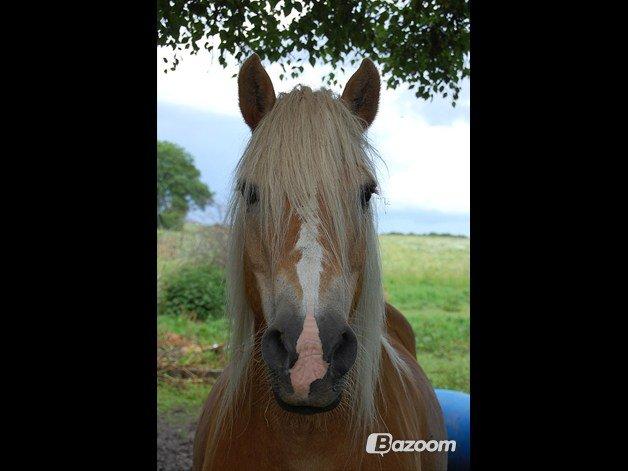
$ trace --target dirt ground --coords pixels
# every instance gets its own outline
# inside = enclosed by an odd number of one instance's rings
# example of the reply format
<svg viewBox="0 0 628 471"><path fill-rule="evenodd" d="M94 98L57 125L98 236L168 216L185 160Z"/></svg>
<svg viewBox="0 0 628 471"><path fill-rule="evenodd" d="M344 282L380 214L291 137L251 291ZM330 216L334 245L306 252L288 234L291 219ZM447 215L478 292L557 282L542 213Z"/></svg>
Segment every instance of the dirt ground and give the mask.
<svg viewBox="0 0 628 471"><path fill-rule="evenodd" d="M179 412L172 412L167 415L158 415L157 432L157 471L189 471L192 466L192 452L194 436L196 427L197 417L189 415L189 413Z"/></svg>

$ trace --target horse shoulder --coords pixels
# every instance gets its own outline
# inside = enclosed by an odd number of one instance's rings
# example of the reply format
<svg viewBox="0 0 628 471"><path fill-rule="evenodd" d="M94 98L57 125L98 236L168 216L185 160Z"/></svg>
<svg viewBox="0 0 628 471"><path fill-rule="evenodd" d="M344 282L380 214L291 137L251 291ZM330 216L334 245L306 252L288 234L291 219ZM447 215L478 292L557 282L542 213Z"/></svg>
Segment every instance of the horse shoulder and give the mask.
<svg viewBox="0 0 628 471"><path fill-rule="evenodd" d="M386 326L389 337L395 337L399 342L408 352L414 358L416 358L416 351L415 334L410 324L404 315L398 310L387 302L385 306L386 320Z"/></svg>
<svg viewBox="0 0 628 471"><path fill-rule="evenodd" d="M429 422L429 429L437 431L439 435L444 434L444 421L441 409L433 387L419 363L417 359L416 350L415 335L412 327L403 314L391 305L386 302L386 321L388 336L391 345L399 355L410 368L412 382L416 387L416 392L418 396L418 405L421 413ZM388 363L391 360L387 358Z"/></svg>
<svg viewBox="0 0 628 471"><path fill-rule="evenodd" d="M201 471L208 466L204 465L209 441L209 433L216 418L217 405L225 386L229 374L228 365L212 387L211 391L203 406L196 430L193 448L193 464L192 471Z"/></svg>
<svg viewBox="0 0 628 471"><path fill-rule="evenodd" d="M401 385L399 376L392 374L391 360L385 354L383 365L384 372L383 391L383 401L390 402L382 408L384 421L389 426L389 430L395 439L424 440L445 440L447 436L444 421L443 414L434 390L425 373L417 361L415 354L409 352L407 347L395 336L390 336L389 342L409 368L410 377L406 383L405 387ZM447 464L447 452L442 452L420 453L421 471L445 471ZM412 453L399 453L396 458L411 461L400 467L414 467ZM393 463L389 458L389 465Z"/></svg>
<svg viewBox="0 0 628 471"><path fill-rule="evenodd" d="M236 412L227 416L214 436L214 431L218 418L218 412L227 382L231 364L229 364L215 383L205 404L197 427L194 444L192 471L208 471L218 469L254 469L262 471L276 469L275 461L281 454L281 450L276 450L275 435L270 433L263 418L263 413L259 411L252 412L250 397L254 389L257 398L261 397L258 390L249 381L246 388L247 392Z"/></svg>

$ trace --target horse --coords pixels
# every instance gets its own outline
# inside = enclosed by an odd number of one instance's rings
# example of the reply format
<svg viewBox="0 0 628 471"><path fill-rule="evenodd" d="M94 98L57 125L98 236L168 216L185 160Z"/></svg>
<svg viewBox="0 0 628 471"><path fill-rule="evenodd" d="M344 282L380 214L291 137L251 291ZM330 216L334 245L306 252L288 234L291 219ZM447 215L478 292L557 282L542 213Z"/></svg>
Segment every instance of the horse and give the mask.
<svg viewBox="0 0 628 471"><path fill-rule="evenodd" d="M242 64L238 77L239 107L252 135L236 168L228 214L230 229L227 269L227 314L230 320L230 360L206 399L195 436L193 470L401 470L445 471L447 464L447 451L368 453L365 447L370 433L388 433L396 440L446 440L443 415L431 384L416 360L415 337L410 324L400 312L385 301L381 277L380 258L371 197L378 192L374 151L365 133L374 119L379 105L380 76L373 62L366 58L347 83L340 97L325 89L316 90L300 85L278 96L259 58L255 53Z"/></svg>

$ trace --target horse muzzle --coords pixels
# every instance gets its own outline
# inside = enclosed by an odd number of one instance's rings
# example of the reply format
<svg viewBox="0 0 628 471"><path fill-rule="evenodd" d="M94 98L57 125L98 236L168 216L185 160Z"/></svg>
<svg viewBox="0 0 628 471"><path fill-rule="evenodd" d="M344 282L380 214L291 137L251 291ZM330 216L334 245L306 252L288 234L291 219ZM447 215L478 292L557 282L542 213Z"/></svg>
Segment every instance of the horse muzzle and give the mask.
<svg viewBox="0 0 628 471"><path fill-rule="evenodd" d="M332 313L322 313L316 316L309 314L305 317L285 312L276 318L263 335L261 344L262 356L269 369L273 391L278 404L287 411L304 414L311 414L329 411L335 408L340 402L346 375L353 365L357 354L357 340L353 331L344 319Z"/></svg>

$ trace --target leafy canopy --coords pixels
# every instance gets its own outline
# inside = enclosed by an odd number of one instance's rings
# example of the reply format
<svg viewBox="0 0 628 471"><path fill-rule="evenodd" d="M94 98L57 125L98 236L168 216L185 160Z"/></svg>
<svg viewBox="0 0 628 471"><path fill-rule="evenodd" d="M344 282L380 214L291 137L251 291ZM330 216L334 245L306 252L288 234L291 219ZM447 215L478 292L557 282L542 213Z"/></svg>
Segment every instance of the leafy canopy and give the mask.
<svg viewBox="0 0 628 471"><path fill-rule="evenodd" d="M252 52L257 52L262 59L280 63L284 72L280 77L297 77L304 71L303 62L328 64L344 72L343 64L348 61L352 65L363 57L369 57L379 66L388 87L393 89L406 82L418 98L429 99L438 95L451 97L454 107L459 95L461 80L469 75L469 0L397 0L331 1L281 0L258 1L236 0L211 1L207 0L158 0L158 45L169 47L175 51L172 62L165 58L165 71L175 70L180 61L177 51L189 50L193 55L203 47L211 52L217 43L218 61L225 68L227 64L225 54L232 54L240 63ZM329 85L337 83L333 70L323 78Z"/></svg>
<svg viewBox="0 0 628 471"><path fill-rule="evenodd" d="M205 184L200 181L200 173L194 165L192 156L181 147L168 141L157 141L157 211L158 227L173 229L181 228L188 211L192 207L204 210L206 206L213 203L213 194Z"/></svg>

